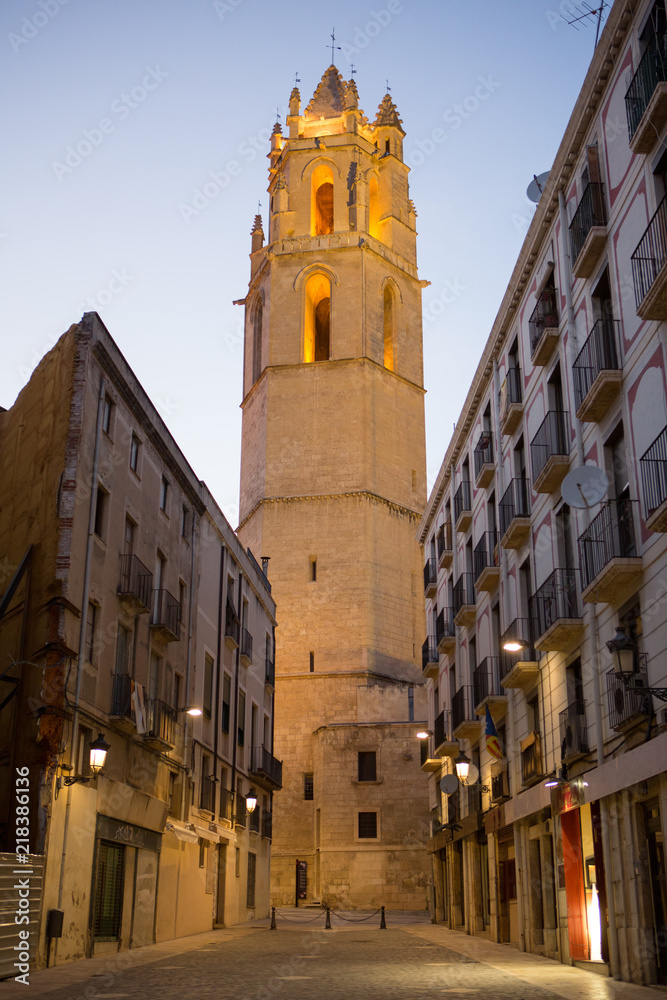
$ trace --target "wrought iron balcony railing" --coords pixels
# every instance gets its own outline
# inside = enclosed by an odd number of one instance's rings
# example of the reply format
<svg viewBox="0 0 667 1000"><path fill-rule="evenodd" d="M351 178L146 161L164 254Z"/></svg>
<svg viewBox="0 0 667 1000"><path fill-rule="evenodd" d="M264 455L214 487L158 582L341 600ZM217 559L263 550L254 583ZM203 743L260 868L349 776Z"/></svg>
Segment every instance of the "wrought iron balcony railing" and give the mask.
<svg viewBox="0 0 667 1000"><path fill-rule="evenodd" d="M547 285L538 298L534 309L529 319L529 335L532 355L535 352L546 328L557 329L559 324L556 288L552 285Z"/></svg>
<svg viewBox="0 0 667 1000"><path fill-rule="evenodd" d="M582 586L583 592L614 558L625 558L637 556L633 518L633 508L635 501L626 499L608 501L604 503L600 512L579 537L578 543Z"/></svg>
<svg viewBox="0 0 667 1000"><path fill-rule="evenodd" d="M240 638L240 621L233 607L228 604L226 608L225 623L225 637L231 641L234 647L238 647Z"/></svg>
<svg viewBox="0 0 667 1000"><path fill-rule="evenodd" d="M434 724L434 734L433 738L434 746L436 750L444 743L452 741L451 731L450 727L451 723L450 714L448 710L442 710L435 719Z"/></svg>
<svg viewBox="0 0 667 1000"><path fill-rule="evenodd" d="M492 435L490 431L483 432L478 440L473 452L473 459L475 479L478 478L482 469L485 464L493 464L494 459L493 454L493 444Z"/></svg>
<svg viewBox="0 0 667 1000"><path fill-rule="evenodd" d="M462 573L456 582L453 589L453 606L454 618L463 606L476 604L476 598L473 573Z"/></svg>
<svg viewBox="0 0 667 1000"><path fill-rule="evenodd" d="M529 784L535 782L544 774L541 747L541 739L538 731L532 733L530 737L521 743L521 758L522 784Z"/></svg>
<svg viewBox="0 0 667 1000"><path fill-rule="evenodd" d="M455 639L455 627L453 621L453 609L447 608L442 608L439 612L436 618L436 633L435 640L438 647L444 639Z"/></svg>
<svg viewBox="0 0 667 1000"><path fill-rule="evenodd" d="M663 34L652 35L649 41L625 96L625 101L629 142L634 137L643 116L659 83L667 81L667 35Z"/></svg>
<svg viewBox="0 0 667 1000"><path fill-rule="evenodd" d="M499 520L501 537L505 535L512 521L517 517L530 517L530 493L527 478L514 478L510 482L499 503Z"/></svg>
<svg viewBox="0 0 667 1000"><path fill-rule="evenodd" d="M561 757L564 761L569 758L589 753L585 709L585 701L574 701L564 710L559 713L559 728L561 747Z"/></svg>
<svg viewBox="0 0 667 1000"><path fill-rule="evenodd" d="M577 571L573 569L559 568L554 570L541 586L537 589L530 599L530 606L533 631L536 640L541 636L559 619L577 619L581 617L580 607L577 592Z"/></svg>
<svg viewBox="0 0 667 1000"><path fill-rule="evenodd" d="M485 657L473 671L473 700L475 707L491 696L503 696L507 693L502 689L500 682L499 657Z"/></svg>
<svg viewBox="0 0 667 1000"><path fill-rule="evenodd" d="M231 821L233 816L233 804L234 796L232 791L221 786L220 793L219 812L218 814L220 819Z"/></svg>
<svg viewBox="0 0 667 1000"><path fill-rule="evenodd" d="M537 661L537 655L533 645L533 634L531 618L516 618L501 637L499 659L500 677L501 681L508 676L517 662L532 662ZM513 651L506 650L504 646L507 641L519 642L523 644L519 650Z"/></svg>
<svg viewBox="0 0 667 1000"><path fill-rule="evenodd" d="M247 811L246 796L237 793L235 796L234 819L235 824L245 828L247 823Z"/></svg>
<svg viewBox="0 0 667 1000"><path fill-rule="evenodd" d="M153 606L151 620L151 627L162 632L163 637L170 641L180 639L181 606L178 600L166 589L161 589L153 591Z"/></svg>
<svg viewBox="0 0 667 1000"><path fill-rule="evenodd" d="M252 832L259 833L261 825L261 809L258 804L250 815L249 813L249 830Z"/></svg>
<svg viewBox="0 0 667 1000"><path fill-rule="evenodd" d="M510 405L522 403L521 373L518 366L508 367L503 388L500 392L499 397L500 421L502 425Z"/></svg>
<svg viewBox="0 0 667 1000"><path fill-rule="evenodd" d="M644 503L644 515L647 520L667 499L667 426L659 434L640 459L640 465Z"/></svg>
<svg viewBox="0 0 667 1000"><path fill-rule="evenodd" d="M638 310L653 286L667 260L667 194L659 204L631 258L632 270L636 304Z"/></svg>
<svg viewBox="0 0 667 1000"><path fill-rule="evenodd" d="M447 521L441 525L436 537L437 551L437 556L439 562L445 553L453 551L451 522Z"/></svg>
<svg viewBox="0 0 667 1000"><path fill-rule="evenodd" d="M531 442L530 447L533 482L534 484L552 456L569 456L570 446L567 431L569 424L567 411L549 410Z"/></svg>
<svg viewBox="0 0 667 1000"><path fill-rule="evenodd" d="M630 682L626 684L612 670L607 673L607 693L609 717L609 724L611 728L622 728L632 720L637 720L647 714L647 710L650 709L650 696L645 690L648 683L645 672L633 674Z"/></svg>
<svg viewBox="0 0 667 1000"><path fill-rule="evenodd" d="M112 686L112 703L110 715L118 717L132 718L132 680L129 674L125 673L115 673L113 677Z"/></svg>
<svg viewBox="0 0 667 1000"><path fill-rule="evenodd" d="M455 731L462 724L467 721L478 719L474 711L472 689L472 685L462 685L455 693L452 698L451 716L452 720L452 730Z"/></svg>
<svg viewBox="0 0 667 1000"><path fill-rule="evenodd" d="M428 558L425 562L423 571L424 581L424 590L427 591L437 585L437 562L435 558Z"/></svg>
<svg viewBox="0 0 667 1000"><path fill-rule="evenodd" d="M146 729L145 738L157 740L172 747L176 746L177 713L175 708L158 699L147 699L145 703L146 715Z"/></svg>
<svg viewBox="0 0 667 1000"><path fill-rule="evenodd" d="M215 812L215 783L207 776L203 776L201 781L200 800L200 808L211 812Z"/></svg>
<svg viewBox="0 0 667 1000"><path fill-rule="evenodd" d="M607 217L604 196L604 185L598 182L591 181L586 186L569 227L571 251L571 259L574 264L581 251L592 227L606 227Z"/></svg>
<svg viewBox="0 0 667 1000"><path fill-rule="evenodd" d="M251 766L248 772L259 778L264 779L271 783L276 789L282 787L282 761L278 760L264 745L252 748L251 759Z"/></svg>
<svg viewBox="0 0 667 1000"><path fill-rule="evenodd" d="M253 639L251 634L246 628L242 628L240 636L240 656L249 661L252 661L253 651Z"/></svg>
<svg viewBox="0 0 667 1000"><path fill-rule="evenodd" d="M620 370L617 347L618 332L620 325L618 321L611 319L600 319L594 325L584 345L573 364L573 373L576 409L577 411L590 391L595 381L602 371L616 371Z"/></svg>
<svg viewBox="0 0 667 1000"><path fill-rule="evenodd" d="M153 586L153 576L149 569L134 555L129 552L120 556L120 578L118 588L118 596L131 597L142 610L146 611L150 609Z"/></svg>
<svg viewBox="0 0 667 1000"><path fill-rule="evenodd" d="M497 543L498 539L496 531L488 531L483 533L474 549L473 556L474 578L476 582L486 568L498 565L498 548Z"/></svg>
<svg viewBox="0 0 667 1000"><path fill-rule="evenodd" d="M265 683L272 686L275 686L275 662L273 656L267 653L265 659Z"/></svg>
<svg viewBox="0 0 667 1000"><path fill-rule="evenodd" d="M438 654L436 638L433 636L428 636L422 646L422 668L425 672L430 664L439 664L439 654Z"/></svg>
<svg viewBox="0 0 667 1000"><path fill-rule="evenodd" d="M469 480L463 480L460 484L454 496L454 518L456 523L462 513L471 511L471 485Z"/></svg>

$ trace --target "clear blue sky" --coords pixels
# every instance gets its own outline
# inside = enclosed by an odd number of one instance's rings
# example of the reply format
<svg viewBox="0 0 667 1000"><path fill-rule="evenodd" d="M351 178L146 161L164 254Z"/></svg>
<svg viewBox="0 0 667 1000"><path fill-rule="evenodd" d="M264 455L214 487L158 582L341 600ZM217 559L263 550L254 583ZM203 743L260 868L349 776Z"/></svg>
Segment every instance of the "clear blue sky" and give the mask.
<svg viewBox="0 0 667 1000"><path fill-rule="evenodd" d="M334 17L337 39L336 64L347 80L353 61L362 109L373 118L388 80L406 130L405 156L412 165L411 194L417 207L419 275L433 284L424 291L424 348L429 484L435 476L533 212L524 192L533 174L549 169L593 52L595 25L568 26L559 15L574 4L540 0L380 0L370 3L342 0L329 8L299 0L4 0L0 13L4 196L0 227L2 314L0 404L9 407L39 359L86 309L96 308L199 476L206 481L235 527L237 514L241 416L241 309L231 303L245 294L249 272L250 230L258 199L266 204L268 134L278 107L283 116L297 71L304 106L331 60L326 45ZM183 210L214 172L222 179L197 215ZM224 181L230 160L240 169Z"/></svg>

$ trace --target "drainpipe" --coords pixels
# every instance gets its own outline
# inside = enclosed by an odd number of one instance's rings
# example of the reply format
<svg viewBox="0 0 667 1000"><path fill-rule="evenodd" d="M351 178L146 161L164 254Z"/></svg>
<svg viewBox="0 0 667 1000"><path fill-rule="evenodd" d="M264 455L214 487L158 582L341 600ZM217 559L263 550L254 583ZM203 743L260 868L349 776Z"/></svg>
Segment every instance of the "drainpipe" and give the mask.
<svg viewBox="0 0 667 1000"><path fill-rule="evenodd" d="M100 382L98 401L94 451L91 478L88 525L81 604L81 620L79 634L79 645L76 666L76 682L72 724L72 733L70 753L70 764L75 767L79 725L79 705L84 667L84 659L88 614L90 577L98 487L97 479L98 475L100 443L106 390L106 380L103 375ZM62 909L66 856L71 811L72 785L67 787L67 795L63 834L63 843L59 881L57 909ZM54 964L57 964L57 952L59 939L56 939L54 958Z"/></svg>
<svg viewBox="0 0 667 1000"><path fill-rule="evenodd" d="M233 807L235 812L237 807L236 786L237 756L238 728L238 708L239 686L240 658L240 652L241 634L239 634L239 642L237 646L235 658L234 683L234 717L233 724L230 723L231 736L233 742L232 755L231 784L233 796ZM239 632L241 627L242 601L242 591L243 573L239 567L238 580L238 589L237 612L239 624Z"/></svg>
<svg viewBox="0 0 667 1000"><path fill-rule="evenodd" d="M195 565L196 555L196 513L193 506L192 515L191 548L191 561L188 600L188 632L186 658L186 679L185 688L186 705L191 704L192 645L193 635ZM188 774L188 745L190 736L191 718L186 713L183 758L185 763L186 775ZM186 800L182 805L181 811L184 821L188 819L191 796L186 794ZM194 755L193 753L192 770L194 772Z"/></svg>
<svg viewBox="0 0 667 1000"><path fill-rule="evenodd" d="M222 627L223 605L225 550L224 544L220 546L220 561L217 630L216 655L215 694L215 715L213 777L213 783L217 783L218 746L220 699L220 682L222 666ZM222 806L222 794L219 802Z"/></svg>
<svg viewBox="0 0 667 1000"><path fill-rule="evenodd" d="M619 950L614 889L608 813L606 799L600 798L601 834L605 872L605 881L607 901L608 937L611 971L613 979L620 980ZM597 765L601 766L604 762L604 744L602 714L597 614L595 604L588 604L585 615L588 627L592 673ZM565 277L566 312L568 335L568 366L571 371L577 352L577 340L571 288L571 262L566 235L568 228L565 201L562 189L559 189L559 211L561 230L561 257L564 263ZM573 413L577 452L583 465L584 457L581 423ZM591 521L588 508L583 508L582 516L585 529Z"/></svg>

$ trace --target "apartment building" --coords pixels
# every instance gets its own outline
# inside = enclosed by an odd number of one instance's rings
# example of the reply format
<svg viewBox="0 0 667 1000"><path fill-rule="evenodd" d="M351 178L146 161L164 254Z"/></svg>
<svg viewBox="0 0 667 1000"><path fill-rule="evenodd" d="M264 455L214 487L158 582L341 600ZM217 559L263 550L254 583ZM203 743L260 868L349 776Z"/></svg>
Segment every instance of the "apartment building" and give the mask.
<svg viewBox="0 0 667 1000"><path fill-rule="evenodd" d="M281 784L281 764L273 755L273 679L275 607L266 573L239 541L205 486L198 479L96 313L86 313L44 357L12 407L0 414L0 672L3 685L0 713L1 848L4 866L16 866L22 843L14 817L22 815L29 830L31 961L38 966L104 954L268 915L272 794ZM2 955L10 953L17 928L4 927ZM107 749L101 774L90 752ZM15 975L10 958L4 959L0 975ZM13 777L24 775L28 805Z"/></svg>
<svg viewBox="0 0 667 1000"><path fill-rule="evenodd" d="M667 981L667 890L663 848L667 817L667 630L664 611L667 517L667 397L664 348L667 307L667 57L665 8L662 2L614 2L539 202L420 524L427 628L421 659L429 690L430 726L422 745L422 770L429 775L436 918L450 926L641 984ZM619 653L628 672L621 678Z"/></svg>

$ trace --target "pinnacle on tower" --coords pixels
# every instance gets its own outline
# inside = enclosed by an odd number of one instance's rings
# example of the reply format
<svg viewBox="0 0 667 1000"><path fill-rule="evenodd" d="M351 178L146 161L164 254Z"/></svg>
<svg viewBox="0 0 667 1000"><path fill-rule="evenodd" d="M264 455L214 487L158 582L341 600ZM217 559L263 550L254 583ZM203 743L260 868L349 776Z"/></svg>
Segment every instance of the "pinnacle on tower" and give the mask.
<svg viewBox="0 0 667 1000"><path fill-rule="evenodd" d="M261 214L256 214L251 232L251 252L253 253L262 248L264 241L264 234Z"/></svg>
<svg viewBox="0 0 667 1000"><path fill-rule="evenodd" d="M391 126L398 128L403 136L405 132L395 104L389 93L386 93L378 108L378 111L374 123L374 127Z"/></svg>
<svg viewBox="0 0 667 1000"><path fill-rule="evenodd" d="M304 113L306 120L318 120L322 118L332 118L341 116L345 109L346 84L337 68L332 64L324 73L319 84Z"/></svg>

